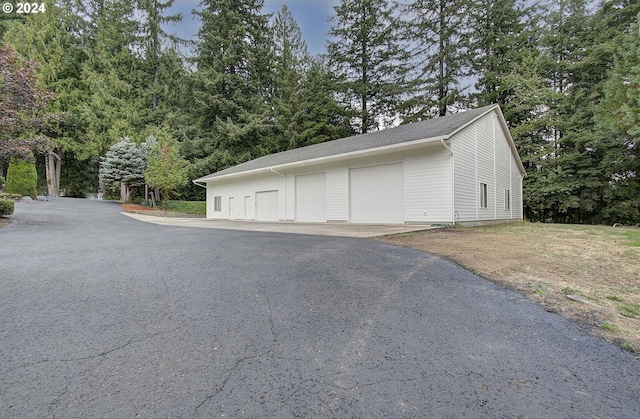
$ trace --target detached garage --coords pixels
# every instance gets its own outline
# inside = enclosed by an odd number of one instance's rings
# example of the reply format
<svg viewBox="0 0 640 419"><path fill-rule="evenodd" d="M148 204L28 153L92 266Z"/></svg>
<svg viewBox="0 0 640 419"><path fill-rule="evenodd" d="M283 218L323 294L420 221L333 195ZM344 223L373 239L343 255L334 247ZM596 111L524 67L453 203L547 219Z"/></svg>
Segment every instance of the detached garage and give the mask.
<svg viewBox="0 0 640 419"><path fill-rule="evenodd" d="M207 218L214 219L318 223L419 224L522 220L522 180L525 172L499 106L491 105L460 113L264 156L198 179L193 182L207 189Z"/></svg>

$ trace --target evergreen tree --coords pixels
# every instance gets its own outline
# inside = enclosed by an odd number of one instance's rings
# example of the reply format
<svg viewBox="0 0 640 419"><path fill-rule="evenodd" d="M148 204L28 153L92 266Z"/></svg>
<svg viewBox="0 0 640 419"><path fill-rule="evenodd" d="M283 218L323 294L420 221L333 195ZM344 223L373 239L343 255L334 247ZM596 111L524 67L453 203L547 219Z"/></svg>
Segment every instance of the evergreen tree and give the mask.
<svg viewBox="0 0 640 419"><path fill-rule="evenodd" d="M475 0L470 11L469 21L472 28L472 40L471 51L473 55L470 71L477 79L475 86L477 91L472 96L478 107L498 103L505 109L514 97L512 90L507 90L503 81L505 76L513 73L516 64L522 60L523 54L532 49L533 45L529 44L527 37L529 31L525 30L524 13L523 7L518 0Z"/></svg>
<svg viewBox="0 0 640 419"><path fill-rule="evenodd" d="M415 0L403 7L404 36L411 44L410 90L409 97L402 106L406 122L446 115L452 108L464 105L466 98L463 93L465 89L465 78L470 75L471 57L471 37L469 20L472 10L468 0Z"/></svg>
<svg viewBox="0 0 640 419"><path fill-rule="evenodd" d="M146 158L144 150L135 145L128 137L123 137L120 141L111 146L104 157L101 160L99 175L100 182L109 190L114 191L120 187L120 201L129 201L132 187L142 185L144 182L146 166Z"/></svg>
<svg viewBox="0 0 640 419"><path fill-rule="evenodd" d="M623 11L626 7L639 7L625 1L619 2L618 7L611 7L611 2L605 2L603 10L595 15L590 12L589 4L582 0L558 0L550 4L549 11L544 17L545 30L541 39L541 48L547 59L542 75L556 95L556 100L549 102L547 113L549 121L550 133L545 149L545 157L539 163L548 180L543 207L551 213L551 219L556 222L600 222L602 210L608 205L611 188L609 181L601 166L606 150L602 145L594 123L595 107L602 97L606 73L612 62L612 51L610 42L619 36L614 32L629 14ZM609 9L609 13L601 13L605 9Z"/></svg>
<svg viewBox="0 0 640 419"><path fill-rule="evenodd" d="M36 198L37 186L37 174L35 165L33 161L34 157L31 153L29 161L22 158L11 157L7 173L7 177L6 188L9 193L13 194L17 194L30 197L34 199Z"/></svg>
<svg viewBox="0 0 640 419"><path fill-rule="evenodd" d="M78 133L79 124L77 113L82 95L79 81L81 64L84 56L73 33L79 29L78 17L71 8L70 2L45 0L46 13L31 14L25 17L25 24L13 27L5 34L5 40L9 43L24 57L39 64L37 72L40 83L45 89L56 93L56 100L49 103L46 109L49 114L57 116L45 127L45 134L54 141L44 149L45 169L48 191L51 196L59 196L63 156L65 152L76 153L81 146Z"/></svg>
<svg viewBox="0 0 640 419"><path fill-rule="evenodd" d="M268 151L276 152L298 147L301 143L300 125L304 116L305 109L303 105L302 86L305 71L310 60L306 42L302 40L302 34L298 25L286 5L283 5L273 21L272 28L274 43L274 92L273 103L275 123L274 146Z"/></svg>
<svg viewBox="0 0 640 419"><path fill-rule="evenodd" d="M637 21L626 30L626 34L619 44L613 65L604 86L604 96L598 105L596 116L602 140L601 148L606 151L600 166L612 186L611 204L603 211L603 221L610 223L616 222L627 223L640 223L640 70L640 21Z"/></svg>
<svg viewBox="0 0 640 419"><path fill-rule="evenodd" d="M335 8L335 15L330 18L332 25L329 34L331 38L327 45L329 60L332 70L338 79L337 87L346 107L355 109L353 114L357 121L355 125L358 132L365 133L378 127L381 123L385 124L396 117L398 102L403 92L403 73L401 65L407 57L400 38L398 22L394 14L394 8L390 6L387 0L342 0Z"/></svg>
<svg viewBox="0 0 640 419"><path fill-rule="evenodd" d="M300 106L300 123L297 128L298 136L298 146L304 146L347 137L355 134L350 122L350 116L340 104L335 100L335 78L331 74L329 69L321 57L312 58L311 64L307 70L303 81L300 96L302 100Z"/></svg>
<svg viewBox="0 0 640 419"><path fill-rule="evenodd" d="M263 140L269 132L269 117L268 96L271 90L270 54L268 18L260 13L263 4L263 0L203 0L200 4L200 10L193 12L200 18L202 25L198 33L195 62L197 69L193 79L194 112L197 118L200 131L198 138L193 139L185 148L196 165L196 176L207 174L264 153Z"/></svg>
<svg viewBox="0 0 640 419"><path fill-rule="evenodd" d="M135 44L138 25L134 18L134 10L131 3L123 0L95 0L86 2L88 25L83 34L86 41L87 59L83 62L81 72L81 81L86 92L79 114L84 127L86 141L78 155L81 160L104 154L114 141L130 132L140 131L145 127L141 112L144 107L141 87L144 82L144 74L141 70L142 64L132 51Z"/></svg>
<svg viewBox="0 0 640 419"><path fill-rule="evenodd" d="M168 41L175 45L179 43L185 44L185 41L180 39L173 35L169 34L163 29L163 25L170 23L176 23L182 21L182 14L176 14L168 15L164 12L171 8L176 0L159 1L161 0L137 0L139 10L144 14L144 17L139 36L141 43L145 64L150 73L150 79L145 82L146 91L150 94L150 101L149 108L153 113L157 112L161 95L165 93L160 85L161 81L160 73L163 67L162 62L163 47ZM163 119L156 119L157 126Z"/></svg>

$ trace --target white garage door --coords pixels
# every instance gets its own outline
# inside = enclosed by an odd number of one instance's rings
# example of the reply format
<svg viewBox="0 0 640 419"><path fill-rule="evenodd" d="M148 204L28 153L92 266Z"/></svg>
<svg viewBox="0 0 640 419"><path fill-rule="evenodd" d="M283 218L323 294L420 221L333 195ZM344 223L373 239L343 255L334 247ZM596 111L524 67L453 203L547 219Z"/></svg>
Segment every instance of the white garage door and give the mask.
<svg viewBox="0 0 640 419"><path fill-rule="evenodd" d="M350 169L350 223L381 223L400 224L404 223L403 192L403 163L390 164Z"/></svg>
<svg viewBox="0 0 640 419"><path fill-rule="evenodd" d="M263 192L256 192L256 221L278 221L278 191L265 191Z"/></svg>
<svg viewBox="0 0 640 419"><path fill-rule="evenodd" d="M326 222L326 178L325 173L315 173L317 174L301 175L295 177L295 211L296 221L305 222Z"/></svg>

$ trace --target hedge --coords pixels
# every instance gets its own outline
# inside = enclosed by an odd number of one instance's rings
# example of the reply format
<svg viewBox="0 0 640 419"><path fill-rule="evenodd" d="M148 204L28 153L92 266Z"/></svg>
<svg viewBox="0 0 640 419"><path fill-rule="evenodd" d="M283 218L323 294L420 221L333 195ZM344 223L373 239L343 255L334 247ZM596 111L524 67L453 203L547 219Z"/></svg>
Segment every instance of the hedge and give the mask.
<svg viewBox="0 0 640 419"><path fill-rule="evenodd" d="M37 186L37 174L35 164L22 159L11 158L7 171L6 188L9 193L14 194L18 194L24 196L29 196L34 199L36 199Z"/></svg>
<svg viewBox="0 0 640 419"><path fill-rule="evenodd" d="M0 198L0 217L13 214L14 210L14 201L7 199Z"/></svg>

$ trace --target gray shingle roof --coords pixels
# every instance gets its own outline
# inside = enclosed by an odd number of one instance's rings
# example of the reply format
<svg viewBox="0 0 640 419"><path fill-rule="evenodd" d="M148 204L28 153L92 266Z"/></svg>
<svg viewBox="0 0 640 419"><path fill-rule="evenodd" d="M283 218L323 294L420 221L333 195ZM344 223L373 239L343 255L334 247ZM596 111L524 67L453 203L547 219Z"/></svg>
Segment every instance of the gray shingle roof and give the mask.
<svg viewBox="0 0 640 419"><path fill-rule="evenodd" d="M202 182L222 176L260 169L271 168L287 164L354 152L367 150L414 141L432 138L450 136L472 121L497 107L496 104L432 119L340 139L290 150L269 155L245 162L195 180L194 182Z"/></svg>

